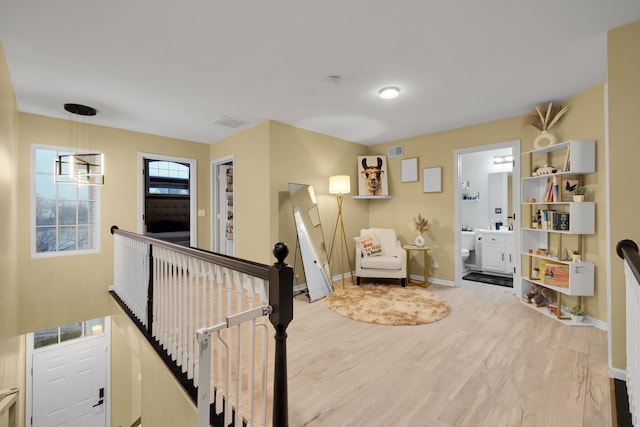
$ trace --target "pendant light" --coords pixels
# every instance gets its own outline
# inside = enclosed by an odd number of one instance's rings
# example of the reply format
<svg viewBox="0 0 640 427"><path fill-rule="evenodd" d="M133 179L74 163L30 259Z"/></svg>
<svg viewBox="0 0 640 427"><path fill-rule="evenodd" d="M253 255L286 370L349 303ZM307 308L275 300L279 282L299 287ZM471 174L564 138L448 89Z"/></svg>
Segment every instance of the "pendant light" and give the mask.
<svg viewBox="0 0 640 427"><path fill-rule="evenodd" d="M78 104L69 103L64 105L64 109L69 113L69 154L60 154L55 162L55 179L57 183L82 185L104 185L104 154L97 152L92 152L90 145L91 139L91 125L90 120L98 112L94 108Z"/></svg>

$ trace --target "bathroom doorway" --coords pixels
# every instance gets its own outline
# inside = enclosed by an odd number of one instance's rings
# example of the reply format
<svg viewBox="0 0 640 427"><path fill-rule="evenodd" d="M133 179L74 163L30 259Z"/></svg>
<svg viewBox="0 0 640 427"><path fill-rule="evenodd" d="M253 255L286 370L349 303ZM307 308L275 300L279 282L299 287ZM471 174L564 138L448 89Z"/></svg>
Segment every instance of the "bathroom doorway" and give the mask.
<svg viewBox="0 0 640 427"><path fill-rule="evenodd" d="M456 181L454 198L455 226L454 240L455 254L455 281L456 285L472 282L463 278L467 273L476 272L481 276L497 277L496 283L512 282L514 293L519 293L520 255L519 247L520 213L520 140L499 143L456 150L454 154L455 173ZM467 245L471 238L475 242L472 246ZM511 280L498 280L506 278Z"/></svg>

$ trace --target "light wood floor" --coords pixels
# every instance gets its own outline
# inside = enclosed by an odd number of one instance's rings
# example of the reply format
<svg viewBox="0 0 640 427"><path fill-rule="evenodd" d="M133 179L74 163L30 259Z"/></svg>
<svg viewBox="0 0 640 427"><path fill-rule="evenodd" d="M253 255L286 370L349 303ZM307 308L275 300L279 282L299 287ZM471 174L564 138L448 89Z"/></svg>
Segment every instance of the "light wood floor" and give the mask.
<svg viewBox="0 0 640 427"><path fill-rule="evenodd" d="M476 427L527 426L534 427L611 426L611 416L606 334L593 327L568 327L535 312L519 302L508 288L482 284L453 287L433 285L428 289L450 304L452 311L448 317L435 323L417 326L384 326L362 323L339 316L328 309L324 299L310 304L304 295L295 298L294 319L288 329L289 418L291 427L314 426L408 426L441 427L464 426Z"/></svg>

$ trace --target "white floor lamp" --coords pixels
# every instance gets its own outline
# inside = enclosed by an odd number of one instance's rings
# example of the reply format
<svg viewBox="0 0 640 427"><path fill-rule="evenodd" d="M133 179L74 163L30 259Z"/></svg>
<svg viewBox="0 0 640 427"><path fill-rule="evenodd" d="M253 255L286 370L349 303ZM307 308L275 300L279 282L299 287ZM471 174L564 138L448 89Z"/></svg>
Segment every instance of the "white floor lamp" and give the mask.
<svg viewBox="0 0 640 427"><path fill-rule="evenodd" d="M338 207L338 211L329 253L329 261L331 261L333 252L336 234L339 227L341 231L341 238L342 242L340 244L341 248L340 265L342 273L342 284L344 289L344 281L345 275L343 266L344 252L346 251L348 262L348 267L351 272L351 264L342 215L343 194L350 194L350 176L346 175L338 175L329 177L329 190L330 194L336 194L336 196Z"/></svg>

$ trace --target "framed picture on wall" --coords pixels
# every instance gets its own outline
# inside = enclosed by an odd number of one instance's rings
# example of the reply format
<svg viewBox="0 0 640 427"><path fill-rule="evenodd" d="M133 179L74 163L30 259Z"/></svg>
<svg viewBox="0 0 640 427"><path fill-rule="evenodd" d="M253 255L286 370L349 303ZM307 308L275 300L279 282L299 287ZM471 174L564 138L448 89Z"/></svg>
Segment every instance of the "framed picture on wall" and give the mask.
<svg viewBox="0 0 640 427"><path fill-rule="evenodd" d="M413 182L418 181L418 158L411 158L407 159L402 159L402 182Z"/></svg>
<svg viewBox="0 0 640 427"><path fill-rule="evenodd" d="M423 192L442 192L441 183L442 167L434 167L432 168L427 168L423 169Z"/></svg>
<svg viewBox="0 0 640 427"><path fill-rule="evenodd" d="M358 156L358 168L359 168L358 180L359 196L388 196L388 186L386 169L387 165L386 156Z"/></svg>

